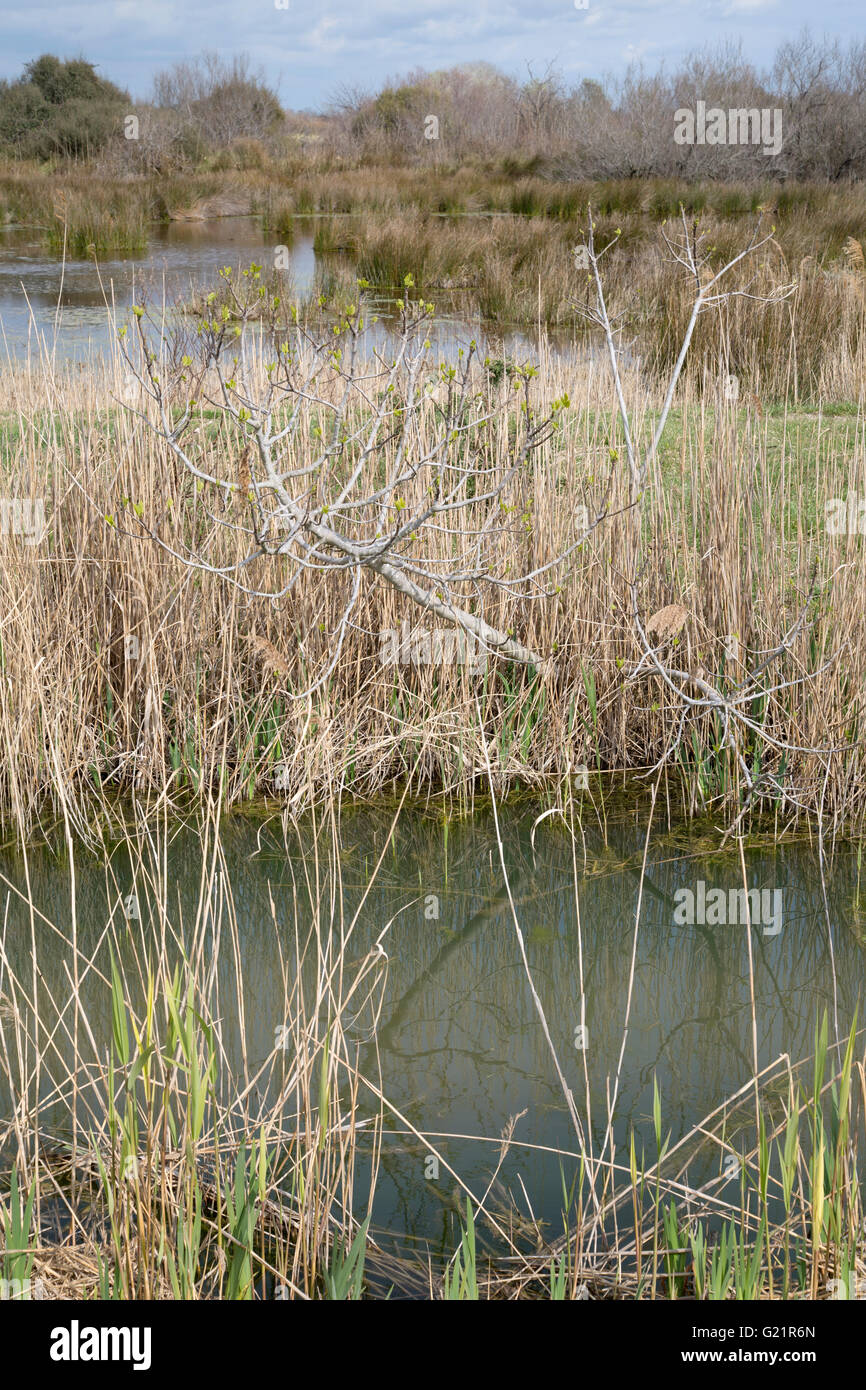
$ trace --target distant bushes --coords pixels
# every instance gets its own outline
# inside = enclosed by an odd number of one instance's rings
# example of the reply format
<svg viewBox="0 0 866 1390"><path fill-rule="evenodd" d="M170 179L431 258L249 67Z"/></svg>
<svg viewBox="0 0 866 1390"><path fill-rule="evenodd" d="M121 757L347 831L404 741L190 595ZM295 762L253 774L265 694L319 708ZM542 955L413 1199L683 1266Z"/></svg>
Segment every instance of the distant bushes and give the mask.
<svg viewBox="0 0 866 1390"><path fill-rule="evenodd" d="M261 75L251 72L247 58L243 55L224 62L217 54L206 52L193 62L179 63L169 70L157 75L154 85L154 105L164 112L179 115L187 127L195 132L202 144L214 149L222 149L239 139L262 140L273 134L283 124L284 114L278 98L266 85Z"/></svg>
<svg viewBox="0 0 866 1390"><path fill-rule="evenodd" d="M586 79L570 88L552 67L522 82L487 63L465 64L432 73L417 71L376 91L345 90L326 114L284 111L276 94L244 56L226 59L209 52L156 75L150 101L135 104L84 60L65 61L46 55L29 64L18 81L0 83L0 157L87 160L95 171L118 177L247 171L300 180L315 173L383 169L394 183L399 169L424 171L425 177L468 168L517 183L535 179L551 185L588 181L768 184L851 182L866 178L866 42L815 41L805 33L780 46L770 70L760 73L733 47L689 57L674 71L631 69L615 80ZM514 193L512 211L532 216L538 210L527 186ZM683 114L701 110L691 135L684 134ZM716 110L725 130L707 130L705 115ZM442 212L476 210L446 206Z"/></svg>
<svg viewBox="0 0 866 1390"><path fill-rule="evenodd" d="M152 101L134 108L138 123L137 139L130 141L118 135L100 157L100 165L106 172L160 174L208 169L213 170L261 169L277 151L277 138L284 129L285 116L277 96L265 83L261 74L252 71L245 56L225 60L207 51L191 62L180 63L155 77Z"/></svg>
<svg viewBox="0 0 866 1390"><path fill-rule="evenodd" d="M0 81L0 152L18 157L44 159L55 157L80 158L98 153L122 127L123 112L131 105L128 94L98 75L93 65L82 59L63 61L50 55L44 55L27 65L21 77L13 82Z"/></svg>
<svg viewBox="0 0 866 1390"><path fill-rule="evenodd" d="M226 61L209 52L156 76L152 102L133 104L129 94L98 75L93 65L81 59L64 61L47 54L28 64L19 80L0 83L0 155L21 159L98 159L102 168L110 172L150 173L194 168L209 161L222 168L262 167L268 156L267 146L283 130L285 117L278 99L242 57Z"/></svg>
<svg viewBox="0 0 866 1390"><path fill-rule="evenodd" d="M780 45L770 71L758 73L735 46L687 57L676 71L648 74L636 67L617 80L586 79L570 89L552 67L522 83L485 63L467 64L436 73L416 72L376 93L344 92L335 110L331 139L345 156L363 160L451 164L473 160L493 160L516 177L539 172L553 178L590 179L653 177L725 180L858 179L866 175L866 42L816 41L805 33ZM781 113L782 149L769 158L758 141L676 143L674 136L676 111L694 111L699 103L729 111Z"/></svg>

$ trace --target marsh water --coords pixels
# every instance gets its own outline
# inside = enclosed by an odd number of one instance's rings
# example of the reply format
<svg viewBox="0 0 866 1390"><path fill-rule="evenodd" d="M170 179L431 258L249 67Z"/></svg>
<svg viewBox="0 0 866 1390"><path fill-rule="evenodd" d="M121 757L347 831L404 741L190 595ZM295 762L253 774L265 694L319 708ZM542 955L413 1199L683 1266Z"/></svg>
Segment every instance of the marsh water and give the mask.
<svg viewBox="0 0 866 1390"><path fill-rule="evenodd" d="M759 1067L787 1053L794 1063L812 1054L817 1021L826 1010L831 1034L846 1035L863 992L866 958L866 891L855 849L835 850L824 906L816 848L801 842L746 851L747 887L763 890L774 911L746 924L683 920L684 889L710 902L713 889L743 887L739 855L714 853L713 837L651 837L636 946L635 925L647 816L636 809L606 823L585 822L577 852L564 828L551 818L532 831L539 809L519 806L500 812L504 861L533 977L568 1081L597 1150L606 1129L605 1093L616 1072L627 1009L633 946L634 986L614 1130L623 1163L630 1129L653 1154L652 1102L654 1077L661 1093L664 1128L674 1144L753 1075L752 999L756 1018ZM388 958L377 1028L365 1009L349 1025L361 1071L376 1079L391 1104L372 1216L379 1238L414 1243L435 1254L453 1250L460 1195L448 1166L460 1174L476 1197L485 1192L498 1162L500 1136L512 1117L521 1115L494 1191L560 1230L563 1182L574 1179L575 1138L525 973L490 811L444 825L441 815L403 812L345 950L350 964L362 960L380 938ZM266 1062L283 1022L282 965L311 927L312 908L302 886L312 858L304 832L287 849L278 821L230 819L220 835L237 924L236 945L227 931L209 946L219 987L220 1025L229 1065L241 1071L241 1025L235 1000L236 973L242 976L246 1000L245 1035L250 1069ZM5 888L3 906L13 971L26 980L32 929L48 989L58 1001L69 995L70 878L68 857L45 849L29 854L29 882L37 915ZM133 879L127 850L121 845L106 866L80 849L74 856L79 946L107 972L111 919L132 965L152 930L146 887ZM352 920L389 836L391 812L366 809L343 813L339 836L343 924ZM168 914L179 927L195 918L203 871L201 840L183 829L174 836L167 854ZM98 1055L104 1058L110 1042L110 997L92 973L80 989ZM0 873L27 896L24 862L11 850L0 856ZM445 1164L437 1175L398 1115L432 1139ZM696 1156L695 1183L719 1173L719 1153ZM361 1113L376 1111L375 1097L361 1089ZM588 1067L593 1113L586 1115L584 1064ZM140 916L122 920L132 893ZM582 956L586 1015L580 1014Z"/></svg>
<svg viewBox="0 0 866 1390"><path fill-rule="evenodd" d="M21 227L0 228L0 354L17 360L41 351L56 362L92 360L95 356L109 355L132 304L145 300L158 317L165 308L169 318L198 291L213 288L221 267L229 266L236 272L254 262L267 266L280 239L263 233L261 220L253 217L231 217L199 221L181 221L153 225L146 251L99 259L47 255L34 228ZM506 328L498 333L476 320L447 312L442 304L430 337L435 351L450 359L474 337L482 350L516 356L532 354L538 345L536 335ZM290 284L299 301L314 288L317 270L325 263L314 251L315 218L298 218L287 252ZM587 357L587 344L574 342L567 333L545 334L545 341L555 352ZM376 346L387 341L390 330L387 312L383 312L379 326L367 329L368 341Z"/></svg>
<svg viewBox="0 0 866 1390"><path fill-rule="evenodd" d="M131 304L145 298L158 309L188 299L195 290L214 285L220 267L261 263L267 245L257 218L227 218L201 222L177 222L153 225L146 252L111 256L99 260L46 255L34 229L12 227L0 233L0 332L11 357L21 357L37 346L62 359L83 360L110 349L114 336L112 317L121 325ZM312 229L295 237L290 253L293 283L298 294L304 296L312 286L315 270Z"/></svg>

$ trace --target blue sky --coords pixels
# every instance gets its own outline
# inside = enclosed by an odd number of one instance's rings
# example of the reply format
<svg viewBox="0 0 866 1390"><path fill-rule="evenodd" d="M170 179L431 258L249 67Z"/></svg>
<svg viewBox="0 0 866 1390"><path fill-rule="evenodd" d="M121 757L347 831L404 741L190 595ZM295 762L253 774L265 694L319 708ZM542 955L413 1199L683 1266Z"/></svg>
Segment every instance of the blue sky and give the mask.
<svg viewBox="0 0 866 1390"><path fill-rule="evenodd" d="M825 34L845 40L866 35L863 0L701 0L588 0L588 9L576 9L575 0L345 0L286 0L230 0L18 0L0 0L0 76L16 77L27 60L46 51L66 57L82 55L139 99L148 96L153 72L208 47L226 56L246 51L291 108L322 109L341 84L373 90L385 79L418 67L433 69L482 58L522 77L530 63L538 73L552 60L567 80L621 72L630 61L640 59L652 70L663 60L674 63L687 52L733 38L742 40L745 55L759 68L768 64L778 43L807 25L816 38Z"/></svg>

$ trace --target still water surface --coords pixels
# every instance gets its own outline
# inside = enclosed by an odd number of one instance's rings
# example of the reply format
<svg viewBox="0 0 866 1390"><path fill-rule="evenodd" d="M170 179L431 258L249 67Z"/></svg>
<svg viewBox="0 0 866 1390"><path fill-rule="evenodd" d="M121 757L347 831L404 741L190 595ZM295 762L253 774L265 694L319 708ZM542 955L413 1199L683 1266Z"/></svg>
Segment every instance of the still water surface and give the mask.
<svg viewBox="0 0 866 1390"><path fill-rule="evenodd" d="M188 302L195 291L214 287L219 269L229 264L235 273L253 262L267 266L279 239L263 234L259 220L250 216L154 225L146 252L100 260L98 265L91 259L63 259L46 255L33 228L0 228L0 355L20 359L38 350L58 361L83 361L111 351L117 328L126 320L129 306L146 298L153 310ZM494 333L489 326L457 314L441 313L430 334L435 352L450 359L474 337L482 351L523 358L537 354L536 336L507 328ZM315 219L296 218L296 230L288 250L292 290L300 301L312 291L323 262L314 251ZM546 342L556 352L583 359L599 355L565 333L546 335ZM390 330L385 316L377 327L368 328L368 342L375 347L387 341Z"/></svg>
<svg viewBox="0 0 866 1390"><path fill-rule="evenodd" d="M365 1016L354 1026L361 1070L378 1079L396 1110L434 1140L443 1158L481 1195L497 1163L499 1136L511 1117L525 1111L498 1179L526 1211L521 1181L537 1215L559 1230L562 1195L561 1158L544 1149L575 1150L574 1136L524 972L489 813L482 810L444 835L441 819L404 813L346 953L357 962L382 938L389 957L381 1018L373 1040ZM634 992L615 1126L621 1162L631 1127L653 1155L652 1096L656 1076L672 1144L747 1082L753 1071L748 930L740 925L678 925L678 889L742 887L739 855L706 856L661 837L651 844L636 951ZM581 1021L580 946L583 952L588 1064L593 1108L588 1125L597 1148L605 1132L605 1088L616 1072L625 1015L646 819L635 812L602 830L588 825L578 853L579 929L569 837L550 820L539 826L532 846L534 811L512 808L501 821L506 866L534 977L565 1072L585 1120L584 1055L575 1048L575 1029ZM863 990L866 901L854 850L836 853L829 884L829 932L813 847L798 844L747 853L748 886L781 893L779 923L751 928L759 1065L787 1053L795 1063L810 1054L820 1014L846 1034ZM237 918L238 958L226 933L215 953L224 1041L231 1065L239 1069L241 1027L234 1002L236 970L242 974L247 1002L245 1029L250 1065L262 1064L273 1050L283 1010L279 941L285 960L312 917L303 890L304 839L288 851L275 827L233 819L223 831L224 858ZM457 1188L447 1171L425 1178L425 1150L403 1133L386 1136L374 1210L374 1227L437 1251L454 1249ZM76 858L78 925L82 950L93 951L120 896L135 889L141 901L141 920L124 928L144 942L150 929L146 892L133 883L124 849L113 860L114 883L107 886L104 866L81 852ZM340 854L346 922L351 919L387 838L390 816L368 809L343 815ZM181 832L168 849L171 920L192 923L202 876L202 849L194 834ZM70 924L68 869L44 850L29 859L35 906L68 935ZM38 948L47 983L58 1000L68 997L67 950L37 918ZM31 923L26 908L11 894L3 907L14 966L26 980ZM111 1038L107 990L91 976L81 991L102 1058ZM22 862L10 852L0 858L4 877L25 891ZM697 1155L691 1178L701 1182L719 1172L718 1149L713 1157ZM96 959L108 970L107 938Z"/></svg>

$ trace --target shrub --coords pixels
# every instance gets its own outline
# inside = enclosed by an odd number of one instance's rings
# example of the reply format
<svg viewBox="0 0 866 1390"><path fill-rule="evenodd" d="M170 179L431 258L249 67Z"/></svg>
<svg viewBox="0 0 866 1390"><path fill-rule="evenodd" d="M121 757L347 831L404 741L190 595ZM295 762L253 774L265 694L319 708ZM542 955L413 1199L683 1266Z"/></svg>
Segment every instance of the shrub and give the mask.
<svg viewBox="0 0 866 1390"><path fill-rule="evenodd" d="M0 84L0 147L21 157L49 158L55 156L78 158L92 154L102 148L119 127L124 109L129 103L128 94L97 74L92 64L80 59L65 62L51 55L44 55L27 65L21 78L11 83Z"/></svg>

